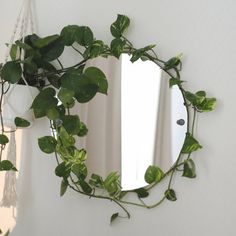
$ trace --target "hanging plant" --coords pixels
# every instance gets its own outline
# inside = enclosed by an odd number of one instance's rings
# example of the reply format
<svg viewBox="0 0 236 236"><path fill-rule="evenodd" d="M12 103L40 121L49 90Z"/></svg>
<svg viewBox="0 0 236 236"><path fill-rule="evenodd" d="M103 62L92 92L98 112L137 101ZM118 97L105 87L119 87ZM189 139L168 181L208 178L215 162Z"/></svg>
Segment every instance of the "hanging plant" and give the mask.
<svg viewBox="0 0 236 236"><path fill-rule="evenodd" d="M44 117L49 119L52 132L51 136L39 137L38 142L39 148L46 154L54 153L57 164L54 172L61 180L60 193L62 197L69 188L79 193L93 198L110 200L119 206L126 213L126 217L130 219L130 214L125 206L129 204L149 209L157 206L165 200L177 201L176 193L171 184L176 171L181 171L183 177L196 178L196 169L191 154L202 147L194 135L194 126L197 113L208 112L213 110L216 102L216 98L208 98L203 90L195 93L184 90L180 74L182 66L181 55L176 56L166 61L160 59L154 50L155 45L149 45L142 48L135 48L131 42L124 35L130 24L130 19L123 15L119 15L110 28L111 33L114 38L109 45L100 40L95 39L92 30L86 26L71 25L64 27L60 33L42 38L35 34L27 35L24 39L20 39L13 44L11 50L11 59L0 68L1 84L1 89L0 105L1 109L0 118L1 122L0 149L0 170L16 170L13 164L8 161L2 160L2 153L8 141L4 127L4 109L2 113L3 100L9 90L4 87L16 84L27 84L38 88L39 92L32 102L31 108L36 119ZM187 113L187 131L185 141L181 151L174 165L165 173L157 166L149 166L146 171L145 178L148 186L130 191L122 191L120 183L120 176L118 172L109 173L105 178L94 173L89 177L86 163L87 155L86 150L77 148L76 137L85 137L88 131L86 125L77 114L72 114L71 109L77 103L86 103L93 99L97 93L107 95L108 85L106 76L101 69L92 66L85 68L86 62L93 58L115 56L118 60L123 52L129 54L133 63L139 59L152 61L168 75L170 87L177 86L182 93ZM169 178L168 185L161 199L150 205L144 202L144 198L148 197L151 190L165 178ZM78 54L78 63L65 68L59 59L66 47L72 47ZM20 128L29 126L31 122L21 117L15 117L15 126ZM135 193L138 201L131 202L126 200L126 194ZM24 51L24 60L17 59L16 54L17 50ZM119 217L121 213L114 213L111 217L111 223Z"/></svg>

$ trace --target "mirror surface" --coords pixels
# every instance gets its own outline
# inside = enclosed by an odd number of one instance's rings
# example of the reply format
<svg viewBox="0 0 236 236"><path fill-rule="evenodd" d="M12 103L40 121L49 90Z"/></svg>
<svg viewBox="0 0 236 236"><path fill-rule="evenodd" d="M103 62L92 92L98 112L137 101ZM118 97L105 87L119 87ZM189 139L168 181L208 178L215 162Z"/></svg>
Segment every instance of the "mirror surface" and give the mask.
<svg viewBox="0 0 236 236"><path fill-rule="evenodd" d="M167 171L177 159L182 147L184 141L187 128L187 115L185 106L183 105L184 101L180 90L175 85L169 90L169 83L168 79L163 77L160 69L157 65L150 61L145 61L139 60L134 63L130 62L130 56L124 53L121 57L121 153L122 157L121 164L121 185L123 190L129 190L139 188L147 185L144 179L145 172L149 165L158 165L163 171Z"/></svg>
<svg viewBox="0 0 236 236"><path fill-rule="evenodd" d="M104 178L111 172L118 171L121 175L121 185L123 190L129 190L139 188L147 185L144 179L145 172L149 165L157 165L164 171L168 171L178 157L184 141L187 128L187 115L186 110L181 92L176 85L169 89L169 80L156 64L150 61L145 61L139 60L133 63L130 62L130 56L127 54L122 54L119 61L113 57L104 58L100 57L90 61L86 66L97 66L106 74L109 86L108 92L108 96L98 94L89 104L84 104L79 108L81 120L85 122L89 128L88 135L80 141L81 146L85 148L88 152L87 164L91 173L96 173L100 175Z"/></svg>

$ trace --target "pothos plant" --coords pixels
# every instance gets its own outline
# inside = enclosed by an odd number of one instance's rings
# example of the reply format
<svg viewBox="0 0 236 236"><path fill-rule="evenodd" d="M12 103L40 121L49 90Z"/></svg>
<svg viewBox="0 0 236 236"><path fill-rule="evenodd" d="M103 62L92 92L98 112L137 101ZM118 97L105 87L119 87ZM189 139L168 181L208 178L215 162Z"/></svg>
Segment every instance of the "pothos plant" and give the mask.
<svg viewBox="0 0 236 236"><path fill-rule="evenodd" d="M125 37L125 32L130 24L130 19L123 15L119 15L109 29L114 38L108 46L101 40L95 39L92 31L88 26L69 25L63 28L60 34L51 35L43 38L35 34L29 35L13 44L11 50L11 60L2 65L0 72L1 80L1 89L0 105L2 109L2 101L7 91L3 90L5 84L25 84L23 77L29 85L39 88L39 93L32 102L31 108L36 119L44 117L49 119L52 135L38 138L39 148L46 154L55 154L56 163L55 174L61 179L60 196L64 195L68 188L80 194L93 198L109 200L118 205L126 213L125 217L130 218L130 214L125 205L133 205L149 209L157 206L165 200L177 201L176 193L172 186L172 181L176 172L181 172L183 177L196 178L195 164L190 155L202 147L195 137L194 132L196 113L208 112L213 110L216 102L216 98L208 98L205 91L189 92L184 89L180 73L182 68L181 55L173 57L166 61L162 60L154 50L155 45L149 45L142 48L135 48L131 42ZM88 129L85 123L79 119L78 114L71 114L71 108L77 103L87 103L98 93L106 95L108 91L108 84L106 76L98 67L85 67L87 61L93 58L115 56L118 60L123 52L129 54L133 63L139 59L152 61L168 75L170 87L177 85L182 94L187 113L187 133L182 149L174 165L165 173L157 166L152 165L147 168L144 178L148 186L128 191L122 191L119 172L113 172L104 177L94 173L89 174L86 164L87 155L86 150L78 148L76 138L86 136ZM2 159L2 153L8 141L3 124L3 115L1 110L0 117L1 122L0 149L0 170L16 170L12 163ZM162 198L151 204L147 204L145 200L153 188L165 178L168 178L168 184ZM65 47L70 47L78 53L78 63L65 68L60 59ZM15 123L17 127L29 127L30 122L20 117L15 117ZM16 53L17 49L25 54L24 60L16 59ZM125 197L131 193L135 193L138 198L132 202ZM122 216L118 213L114 213L111 217L111 222Z"/></svg>

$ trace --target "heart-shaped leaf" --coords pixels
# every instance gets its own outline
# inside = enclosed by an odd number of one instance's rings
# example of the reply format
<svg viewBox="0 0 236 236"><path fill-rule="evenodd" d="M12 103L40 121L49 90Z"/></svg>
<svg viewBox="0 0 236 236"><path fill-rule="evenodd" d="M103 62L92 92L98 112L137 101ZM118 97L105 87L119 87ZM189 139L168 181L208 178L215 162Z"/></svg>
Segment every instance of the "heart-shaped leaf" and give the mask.
<svg viewBox="0 0 236 236"><path fill-rule="evenodd" d="M22 69L20 63L17 61L10 61L5 64L4 65L2 69L1 74L4 80L5 80L13 84L17 83L20 79L22 75Z"/></svg>
<svg viewBox="0 0 236 236"><path fill-rule="evenodd" d="M159 182L161 180L164 173L163 172L159 167L155 166L149 166L146 171L145 174L145 181L150 184L155 182Z"/></svg>
<svg viewBox="0 0 236 236"><path fill-rule="evenodd" d="M120 38L129 26L130 24L130 20L127 16L118 14L116 21L111 25L110 30L112 35L116 38Z"/></svg>
<svg viewBox="0 0 236 236"><path fill-rule="evenodd" d="M111 216L110 221L110 223L114 222L116 218L117 219L119 215L119 213L115 213Z"/></svg>
<svg viewBox="0 0 236 236"><path fill-rule="evenodd" d="M19 127L23 127L21 128L25 127L29 127L30 126L30 122L25 119L18 117L16 117L14 121L16 126Z"/></svg>
<svg viewBox="0 0 236 236"><path fill-rule="evenodd" d="M165 191L165 195L168 200L172 201L176 201L177 200L175 192L173 189L169 189Z"/></svg>
<svg viewBox="0 0 236 236"><path fill-rule="evenodd" d="M8 160L4 160L0 162L0 171L8 171L12 170L13 171L17 171L17 170L13 164Z"/></svg>
<svg viewBox="0 0 236 236"><path fill-rule="evenodd" d="M42 151L48 154L50 154L54 152L55 152L56 147L57 143L57 141L54 137L50 136L45 136L43 137L38 139L38 143L39 147L41 150Z"/></svg>
<svg viewBox="0 0 236 236"><path fill-rule="evenodd" d="M0 134L0 144L2 145L6 145L9 141L8 137L6 135L2 134Z"/></svg>
<svg viewBox="0 0 236 236"><path fill-rule="evenodd" d="M190 178L194 178L196 177L196 173L195 164L193 160L191 159L187 159L184 163L184 167L183 174L182 176Z"/></svg>

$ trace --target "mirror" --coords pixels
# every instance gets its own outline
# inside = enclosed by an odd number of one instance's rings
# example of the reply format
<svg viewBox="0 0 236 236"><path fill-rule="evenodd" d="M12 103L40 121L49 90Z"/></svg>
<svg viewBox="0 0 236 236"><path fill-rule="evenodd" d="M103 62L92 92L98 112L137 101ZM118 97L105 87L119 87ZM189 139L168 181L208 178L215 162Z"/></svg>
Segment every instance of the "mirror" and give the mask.
<svg viewBox="0 0 236 236"><path fill-rule="evenodd" d="M37 96L31 100L31 107L36 118L44 118L22 136L22 157L33 157L24 159L29 171L21 171L25 176L19 206L25 206L33 211L27 216L41 212L45 215L44 203L50 204L44 190L51 190L55 183L45 168L44 179L38 177L41 173L39 166L43 166L32 156L41 155L36 152L40 150L46 154L54 154L56 163L53 171L60 180L60 196L64 195L68 189L91 198L109 200L118 206L123 213L116 212L109 217L111 224L117 217L130 218L126 205L133 205L150 209L159 205L165 200L176 201L177 199L172 180L176 171L182 171L182 176L188 178L196 178L196 170L194 162L191 158L191 153L203 148L194 135L195 120L197 112L213 111L216 99L206 97L206 92L202 90L192 93L184 89L180 73L182 69L182 53L164 62L153 49L156 45L150 45L137 49L123 34L131 23L127 16L119 14L110 28L113 39L109 46L100 40L96 40L91 29L86 26L71 25L65 26L58 35L52 35L42 38L35 35L29 35L22 41L15 42L15 47L25 54L19 61L16 52L12 60L7 62L1 67L2 91L2 99L8 91L4 91L3 85L6 81L12 86L30 80L30 84L41 88ZM15 182L9 179L15 180L15 155L9 155L13 160L1 161L1 171L9 171L5 182L4 191L5 206L16 206ZM165 178L169 180L164 191L159 195L155 196L155 202L141 199L148 197L151 190ZM11 144L4 129L4 122L0 122L2 129L1 144L2 152L8 142L10 147L15 147L13 136ZM73 57L72 53L67 55L75 62L64 66L64 60L70 62L61 56L67 47L74 50L78 57ZM17 127L27 127L31 124L26 120L18 117L13 121ZM93 58L99 58L90 66L86 63ZM43 193L40 198L29 198L37 193ZM80 205L76 202L72 209L74 213L81 211L73 208ZM138 61L141 58L150 60L155 63ZM170 90L168 82L172 86L177 85L180 91L176 88ZM128 198L129 193L135 194L134 200ZM165 72L165 76L161 74L158 66ZM136 63L131 64L128 55L132 55L131 60ZM28 189L28 179L33 182ZM11 130L11 136L15 135L15 130ZM127 53L119 60L121 53ZM38 149L34 148L37 139ZM46 179L47 186L41 183ZM84 143L79 140L80 138L84 138ZM148 184L147 188L139 188ZM38 204L39 199L43 204ZM52 204L56 198L52 198ZM4 115L1 111L2 120ZM79 102L81 109L77 106Z"/></svg>
<svg viewBox="0 0 236 236"><path fill-rule="evenodd" d="M183 145L187 128L187 114L182 95L177 86L169 87L169 80L163 74L159 67L151 61L142 61L141 59L132 63L128 54L122 54L119 60L113 57L104 58L100 57L89 61L88 66L96 66L102 69L108 78L109 82L108 96L97 95L89 104L82 105L79 110L81 111L80 117L89 126L89 132L86 139L81 139L81 144L86 147L89 156L87 163L92 173L97 173L105 177L109 172L118 170L121 175L121 182L122 190L130 190L142 187L148 184L144 180L145 171L149 165L157 165L164 171L169 170L176 160Z"/></svg>

